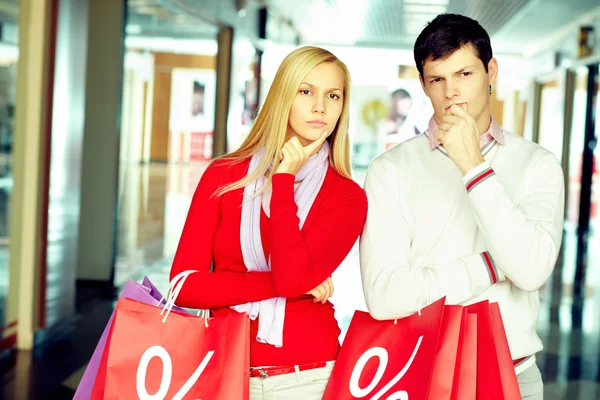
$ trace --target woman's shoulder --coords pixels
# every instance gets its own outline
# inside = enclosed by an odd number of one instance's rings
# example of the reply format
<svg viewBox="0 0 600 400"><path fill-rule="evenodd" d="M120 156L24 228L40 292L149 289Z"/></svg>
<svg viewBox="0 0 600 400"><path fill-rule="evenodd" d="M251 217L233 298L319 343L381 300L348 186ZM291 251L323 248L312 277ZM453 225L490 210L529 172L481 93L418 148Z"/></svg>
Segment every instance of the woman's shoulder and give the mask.
<svg viewBox="0 0 600 400"><path fill-rule="evenodd" d="M223 157L211 161L203 174L203 179L207 179L219 181L221 183L229 183L226 181L235 181L241 179L246 175L249 165L250 159L236 160L230 159Z"/></svg>
<svg viewBox="0 0 600 400"><path fill-rule="evenodd" d="M330 166L323 186L328 193L331 199L335 199L341 202L344 201L351 201L366 205L367 203L367 199L365 191L357 182L350 178L343 176L333 168Z"/></svg>

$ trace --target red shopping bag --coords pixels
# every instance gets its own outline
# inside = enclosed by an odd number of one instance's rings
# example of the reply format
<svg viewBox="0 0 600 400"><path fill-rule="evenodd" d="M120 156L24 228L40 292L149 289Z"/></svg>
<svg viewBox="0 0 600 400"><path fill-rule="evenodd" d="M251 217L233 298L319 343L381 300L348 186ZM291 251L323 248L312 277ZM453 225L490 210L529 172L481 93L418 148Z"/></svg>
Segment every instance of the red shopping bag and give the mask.
<svg viewBox="0 0 600 400"><path fill-rule="evenodd" d="M439 341L428 394L427 398L437 400L450 400L455 382L455 373L460 341L464 334L465 325L463 322L463 314L466 315L462 306L454 305L450 306L446 305L444 309L443 319Z"/></svg>
<svg viewBox="0 0 600 400"><path fill-rule="evenodd" d="M511 355L500 310L498 303L490 303L490 307L492 328L494 335L495 345L499 366L500 375L502 380L502 385L505 398L510 400L514 399L518 400L522 399L513 361Z"/></svg>
<svg viewBox="0 0 600 400"><path fill-rule="evenodd" d="M488 399L521 400L520 392L501 316L497 303L490 303L486 300L467 307L468 312L477 315L477 399Z"/></svg>
<svg viewBox="0 0 600 400"><path fill-rule="evenodd" d="M476 400L477 360L477 315L472 313L468 313L466 309L463 309L463 325L464 325L458 347L458 352L455 369L455 373L451 398L453 400Z"/></svg>
<svg viewBox="0 0 600 400"><path fill-rule="evenodd" d="M241 400L249 398L249 321L246 314L236 314L205 320L204 318L171 312L166 322L162 322L159 308L127 299L120 299L117 304L114 321L102 359L91 399L163 399L186 400L190 399Z"/></svg>
<svg viewBox="0 0 600 400"><path fill-rule="evenodd" d="M338 400L364 398L375 399L389 398L394 393L398 399L405 395L412 400L423 400L427 399L435 358L438 351L438 342L440 337L445 307L445 297L421 310L421 315L416 314L394 321L376 321L369 314L359 311L355 312L323 397L324 400Z"/></svg>

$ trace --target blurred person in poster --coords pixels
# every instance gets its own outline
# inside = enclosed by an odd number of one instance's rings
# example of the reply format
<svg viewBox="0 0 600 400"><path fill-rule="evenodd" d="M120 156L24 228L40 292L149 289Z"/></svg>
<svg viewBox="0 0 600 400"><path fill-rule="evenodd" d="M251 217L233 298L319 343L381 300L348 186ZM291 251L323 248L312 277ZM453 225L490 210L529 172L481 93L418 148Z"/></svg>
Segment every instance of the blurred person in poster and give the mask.
<svg viewBox="0 0 600 400"><path fill-rule="evenodd" d="M391 93L391 101L390 114L388 120L388 126L387 135L400 134L402 129L407 129L412 135L416 135L420 133L419 129L413 124L408 121L410 111L413 105L413 100L409 92L405 89L398 89Z"/></svg>
<svg viewBox="0 0 600 400"><path fill-rule="evenodd" d="M386 127L385 146L385 151L396 145L419 134L420 130L415 125L413 121L411 110L414 111L413 106L414 101L408 90L401 88L392 92L391 97L390 111Z"/></svg>
<svg viewBox="0 0 600 400"><path fill-rule="evenodd" d="M196 117L204 114L205 98L205 85L197 81L193 81L193 91L192 112L192 116Z"/></svg>

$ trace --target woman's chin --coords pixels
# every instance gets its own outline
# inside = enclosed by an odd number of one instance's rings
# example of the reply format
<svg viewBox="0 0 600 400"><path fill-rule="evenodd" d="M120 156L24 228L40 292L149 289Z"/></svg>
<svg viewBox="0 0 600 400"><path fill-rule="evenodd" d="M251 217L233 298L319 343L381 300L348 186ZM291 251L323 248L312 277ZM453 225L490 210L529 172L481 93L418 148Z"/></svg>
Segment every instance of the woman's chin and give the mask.
<svg viewBox="0 0 600 400"><path fill-rule="evenodd" d="M311 132L307 133L299 134L297 134L298 139L299 139L303 146L305 146L315 141L319 138L319 135Z"/></svg>

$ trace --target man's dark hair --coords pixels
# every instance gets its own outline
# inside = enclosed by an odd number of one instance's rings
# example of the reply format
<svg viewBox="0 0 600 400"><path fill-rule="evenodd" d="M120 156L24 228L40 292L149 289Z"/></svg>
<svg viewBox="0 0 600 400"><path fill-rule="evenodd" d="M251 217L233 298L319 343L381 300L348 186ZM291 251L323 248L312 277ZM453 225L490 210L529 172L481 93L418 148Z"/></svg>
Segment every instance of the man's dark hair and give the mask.
<svg viewBox="0 0 600 400"><path fill-rule="evenodd" d="M416 40L414 48L414 57L416 65L421 77L423 77L423 66L426 61L433 61L447 58L462 47L471 44L474 48L480 60L482 61L486 71L488 70L488 64L492 57L492 50L489 36L485 29L476 21L466 16L455 14L440 14L425 27Z"/></svg>

